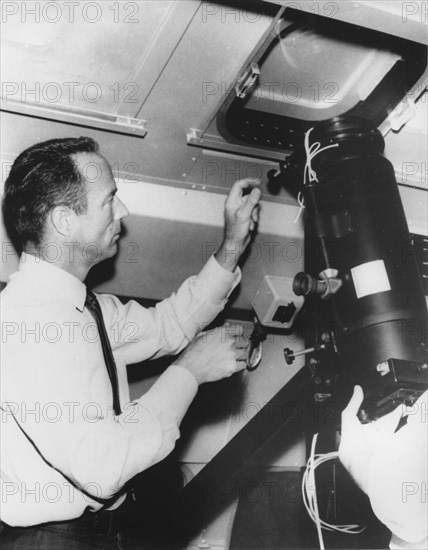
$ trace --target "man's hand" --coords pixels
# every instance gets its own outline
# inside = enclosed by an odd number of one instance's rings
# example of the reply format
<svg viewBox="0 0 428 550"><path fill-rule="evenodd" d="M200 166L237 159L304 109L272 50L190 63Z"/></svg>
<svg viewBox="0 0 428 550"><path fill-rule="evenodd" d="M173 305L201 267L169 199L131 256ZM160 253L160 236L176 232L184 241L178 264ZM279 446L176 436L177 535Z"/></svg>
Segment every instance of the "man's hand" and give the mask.
<svg viewBox="0 0 428 550"><path fill-rule="evenodd" d="M195 378L199 385L206 382L216 381L229 376L245 369L249 343L247 338L243 337L243 331L242 326L238 325L226 324L221 327L205 332L200 333L188 346L174 363L188 370Z"/></svg>
<svg viewBox="0 0 428 550"><path fill-rule="evenodd" d="M215 255L216 260L226 269L230 271L235 270L241 255L250 241L251 237L250 233L254 230L258 221L259 211L259 203L261 196L261 191L257 187L261 182L256 179L248 178L235 182L226 200L225 207L225 222L224 239L219 249ZM251 189L250 193L246 194L244 193Z"/></svg>
<svg viewBox="0 0 428 550"><path fill-rule="evenodd" d="M357 414L364 398L363 389L359 386L355 386L353 395L348 405L342 413L342 418L341 439L339 449L339 457L344 466L350 473L362 490L368 493L367 481L369 462L376 450L384 445L386 441L392 437L396 429L403 410L402 406L398 406L394 411L375 421L367 424L360 423Z"/></svg>

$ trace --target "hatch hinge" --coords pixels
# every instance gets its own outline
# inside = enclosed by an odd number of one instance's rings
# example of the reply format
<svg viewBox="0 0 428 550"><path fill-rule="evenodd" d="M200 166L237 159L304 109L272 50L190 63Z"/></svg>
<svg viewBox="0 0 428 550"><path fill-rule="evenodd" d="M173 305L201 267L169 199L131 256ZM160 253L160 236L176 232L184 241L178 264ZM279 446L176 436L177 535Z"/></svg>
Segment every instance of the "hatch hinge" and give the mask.
<svg viewBox="0 0 428 550"><path fill-rule="evenodd" d="M399 132L403 126L413 118L416 113L416 108L414 100L410 99L408 93L399 103L395 108L389 115L387 119L383 122L379 128L383 136L385 136L391 130L395 132Z"/></svg>

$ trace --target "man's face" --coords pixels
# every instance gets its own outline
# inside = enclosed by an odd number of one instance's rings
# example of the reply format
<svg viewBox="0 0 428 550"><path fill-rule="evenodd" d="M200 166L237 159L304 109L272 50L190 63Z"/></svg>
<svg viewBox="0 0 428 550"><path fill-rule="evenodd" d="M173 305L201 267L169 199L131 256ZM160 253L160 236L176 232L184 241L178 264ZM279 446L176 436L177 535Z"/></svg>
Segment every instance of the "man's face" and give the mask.
<svg viewBox="0 0 428 550"><path fill-rule="evenodd" d="M117 187L110 166L104 157L95 153L77 153L74 158L86 180L87 198L87 210L85 214L75 216L75 229L72 240L79 243L79 247L85 261L90 264L95 264L116 254L118 249L118 244L121 228L121 219L128 215L128 211L125 206L116 195Z"/></svg>

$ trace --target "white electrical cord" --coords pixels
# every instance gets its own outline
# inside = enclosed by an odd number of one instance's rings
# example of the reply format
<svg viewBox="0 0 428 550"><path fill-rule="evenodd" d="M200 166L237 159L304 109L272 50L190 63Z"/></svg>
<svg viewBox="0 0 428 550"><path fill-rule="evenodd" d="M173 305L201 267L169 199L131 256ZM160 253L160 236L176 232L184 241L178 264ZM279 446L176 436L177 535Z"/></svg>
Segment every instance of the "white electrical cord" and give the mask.
<svg viewBox="0 0 428 550"><path fill-rule="evenodd" d="M309 141L310 134L314 128L312 126L305 134L304 142L306 155L306 161L304 171L304 180L303 184L306 185L307 181L307 177L309 177L309 182L318 181L316 172L312 168L311 163L314 158L320 153L326 150L332 148L340 146L338 143L322 147L320 142L315 142L310 146ZM294 221L296 223L305 207L303 198L301 192L299 192L298 197L298 201L300 208L298 213Z"/></svg>
<svg viewBox="0 0 428 550"><path fill-rule="evenodd" d="M339 145L338 143L332 144L321 148L321 142L315 142L311 145L309 145L309 140L310 134L314 128L312 127L305 133L305 137L304 142L306 154L306 162L304 172L304 186L306 183L307 175L309 175L309 182L318 181L316 173L311 166L312 159L316 157L320 153L328 149L338 147Z"/></svg>
<svg viewBox="0 0 428 550"><path fill-rule="evenodd" d="M305 207L304 201L303 197L302 192L299 192L297 198L298 203L300 207L296 217L293 223L297 223Z"/></svg>
<svg viewBox="0 0 428 550"><path fill-rule="evenodd" d="M309 457L304 475L302 481L302 491L303 501L307 511L312 520L316 525L320 549L325 550L322 533L322 529L350 534L359 534L364 531L366 527L355 524L349 524L337 525L331 524L321 519L319 515L316 491L315 470L318 466L328 461L333 460L338 458L338 452L331 452L324 454L315 454L315 449L318 434L315 434L312 441L310 457Z"/></svg>

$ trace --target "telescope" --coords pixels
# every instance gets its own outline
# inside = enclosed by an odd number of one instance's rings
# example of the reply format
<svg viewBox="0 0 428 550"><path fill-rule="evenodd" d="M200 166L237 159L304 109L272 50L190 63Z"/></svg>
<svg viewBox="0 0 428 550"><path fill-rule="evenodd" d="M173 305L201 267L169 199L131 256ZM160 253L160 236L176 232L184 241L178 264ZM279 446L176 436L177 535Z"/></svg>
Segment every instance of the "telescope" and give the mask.
<svg viewBox="0 0 428 550"><path fill-rule="evenodd" d="M380 131L367 120L357 117L341 116L321 123L306 135L305 144L293 154L283 175L287 179L302 182L298 189L305 208L305 272L297 273L292 284L296 295L305 297L306 309L303 328L308 349L309 363L321 386L326 384L340 393L343 385L358 384L363 387L365 398L359 413L360 420L366 422L379 418L401 404L412 405L428 387L427 358L427 308L420 276L392 164L384 156L384 140ZM292 362L297 353L306 353L285 350L287 363Z"/></svg>

